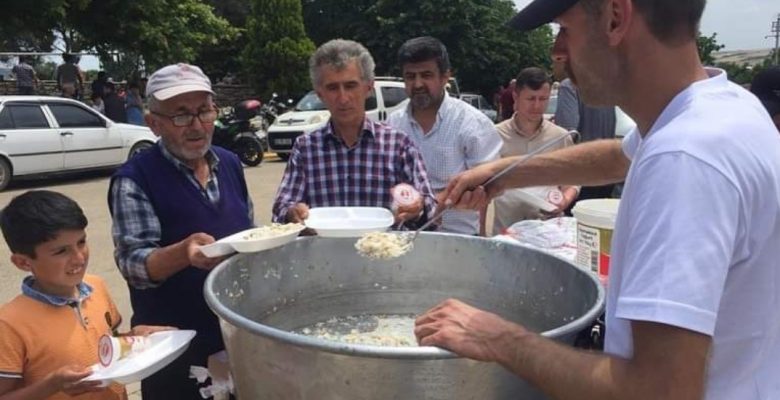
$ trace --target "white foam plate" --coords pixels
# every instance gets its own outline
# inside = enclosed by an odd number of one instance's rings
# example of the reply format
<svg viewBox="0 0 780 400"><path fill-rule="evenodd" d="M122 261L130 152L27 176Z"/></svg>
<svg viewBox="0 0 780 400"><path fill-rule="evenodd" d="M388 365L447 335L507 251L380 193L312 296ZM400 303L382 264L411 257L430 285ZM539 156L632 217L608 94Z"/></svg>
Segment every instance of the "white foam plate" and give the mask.
<svg viewBox="0 0 780 400"><path fill-rule="evenodd" d="M246 239L246 237L260 228L253 228L239 232L221 239L211 244L200 247L201 252L208 257L215 257L227 255L236 252L240 252L245 253L262 251L281 246L294 240L305 227L302 223L299 228L290 231L282 235L270 237L254 239Z"/></svg>
<svg viewBox="0 0 780 400"><path fill-rule="evenodd" d="M196 333L194 330L173 330L154 333L148 336L149 346L146 350L127 358L120 359L107 367L102 367L99 363L92 366L94 373L83 380L85 381L100 381L103 386L113 383L128 384L140 381L150 376L169 364L181 355L187 348Z"/></svg>
<svg viewBox="0 0 780 400"><path fill-rule="evenodd" d="M530 191L525 189L516 189L518 190L513 190L513 194L524 201L546 212L551 212L556 210L557 206L545 200L545 199Z"/></svg>
<svg viewBox="0 0 780 400"><path fill-rule="evenodd" d="M321 207L309 209L309 217L304 221L307 227L315 230L320 237L359 237L369 232L384 231L393 225L394 221L394 217L391 211L387 209L378 207Z"/></svg>

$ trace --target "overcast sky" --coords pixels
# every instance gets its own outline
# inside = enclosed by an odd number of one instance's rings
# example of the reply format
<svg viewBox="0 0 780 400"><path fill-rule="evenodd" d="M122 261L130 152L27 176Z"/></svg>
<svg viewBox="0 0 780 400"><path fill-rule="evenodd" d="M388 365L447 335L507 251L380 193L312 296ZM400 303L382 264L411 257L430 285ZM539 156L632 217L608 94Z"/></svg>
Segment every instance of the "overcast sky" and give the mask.
<svg viewBox="0 0 780 400"><path fill-rule="evenodd" d="M774 39L764 38L771 33L772 23L780 12L780 1L776 0L709 0L705 9L701 25L701 32L707 36L717 32L717 42L726 46L723 50L737 50L758 49L774 47ZM532 0L514 0L518 9L528 4Z"/></svg>

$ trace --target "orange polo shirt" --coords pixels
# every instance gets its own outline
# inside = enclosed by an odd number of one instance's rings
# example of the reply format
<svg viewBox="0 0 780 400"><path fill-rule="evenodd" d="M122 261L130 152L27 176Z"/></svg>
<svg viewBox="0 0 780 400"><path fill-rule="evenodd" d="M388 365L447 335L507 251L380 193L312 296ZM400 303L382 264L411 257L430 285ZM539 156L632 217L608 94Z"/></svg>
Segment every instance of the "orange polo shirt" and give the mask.
<svg viewBox="0 0 780 400"><path fill-rule="evenodd" d="M23 387L41 381L49 374L66 365L90 366L99 362L97 349L99 338L105 334L111 334L112 328L106 318L106 313L110 316L111 324L117 326L122 318L108 293L103 279L93 275L85 275L84 282L92 287L92 293L81 302L80 309L81 318L76 307L66 305L58 306L46 303L23 294L18 296L0 308L0 377L23 379ZM127 398L124 386L114 384L104 390L72 397L61 392L49 397L49 400L118 400Z"/></svg>

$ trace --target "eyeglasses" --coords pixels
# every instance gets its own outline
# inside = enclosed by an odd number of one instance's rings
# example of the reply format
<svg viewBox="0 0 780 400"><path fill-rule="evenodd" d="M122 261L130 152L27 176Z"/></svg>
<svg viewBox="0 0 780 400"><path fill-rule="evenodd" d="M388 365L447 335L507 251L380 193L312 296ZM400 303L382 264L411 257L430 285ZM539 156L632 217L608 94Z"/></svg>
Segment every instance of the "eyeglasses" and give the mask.
<svg viewBox="0 0 780 400"><path fill-rule="evenodd" d="M191 125L195 117L199 119L201 123L212 123L218 118L218 111L213 109L208 110L202 111L196 114L186 113L174 115L168 115L153 111L150 111L150 113L169 118L175 127L185 127Z"/></svg>

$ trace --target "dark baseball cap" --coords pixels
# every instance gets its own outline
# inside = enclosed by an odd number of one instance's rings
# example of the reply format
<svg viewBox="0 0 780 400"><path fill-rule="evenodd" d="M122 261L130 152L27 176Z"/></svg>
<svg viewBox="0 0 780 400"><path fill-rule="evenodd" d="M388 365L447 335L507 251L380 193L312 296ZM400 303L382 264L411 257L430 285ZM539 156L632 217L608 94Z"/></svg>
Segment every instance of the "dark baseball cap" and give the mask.
<svg viewBox="0 0 780 400"><path fill-rule="evenodd" d="M507 24L511 27L523 31L533 30L534 29L551 22L578 2L578 0L535 0L517 13Z"/></svg>
<svg viewBox="0 0 780 400"><path fill-rule="evenodd" d="M754 78L751 84L751 91L759 98L772 117L780 113L780 66L773 66L760 71Z"/></svg>

